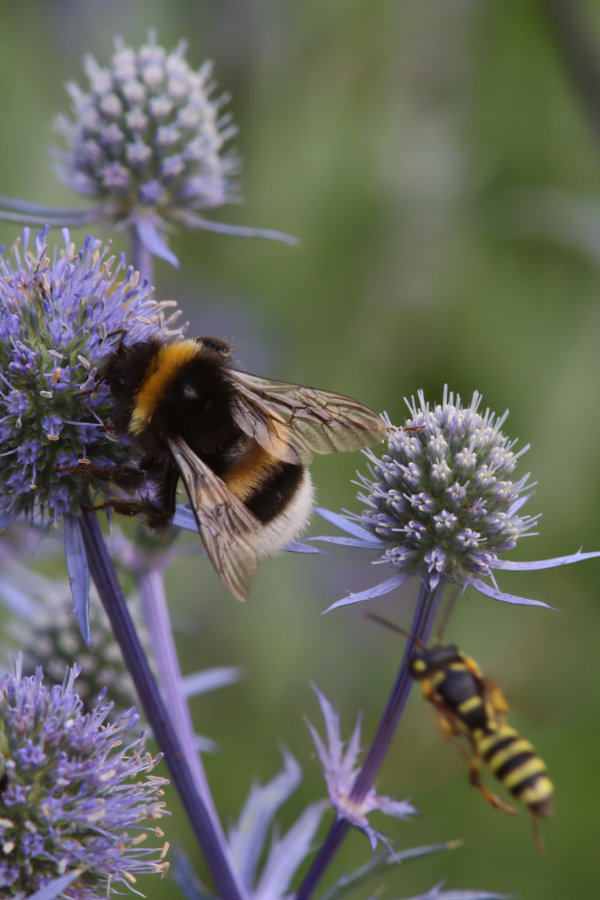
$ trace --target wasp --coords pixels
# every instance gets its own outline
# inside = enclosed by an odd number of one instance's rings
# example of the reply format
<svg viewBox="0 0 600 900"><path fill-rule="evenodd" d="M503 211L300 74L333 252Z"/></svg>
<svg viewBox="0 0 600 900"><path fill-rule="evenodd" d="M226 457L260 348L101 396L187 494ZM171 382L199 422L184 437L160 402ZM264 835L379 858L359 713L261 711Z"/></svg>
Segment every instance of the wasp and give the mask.
<svg viewBox="0 0 600 900"><path fill-rule="evenodd" d="M518 811L499 797L484 784L481 778L481 769L484 763L511 795L531 811L534 836L538 847L542 852L544 848L539 831L538 819L550 816L553 810L554 785L548 776L546 766L530 742L522 737L506 720L509 707L500 687L485 677L476 661L455 645L433 645L429 647L421 644L414 652L408 663L409 674L421 685L422 696L435 707L437 725L443 738L454 745L468 762L470 783L475 786L491 805L514 815ZM406 635L403 630L377 615L369 614L371 618ZM453 738L465 738L471 752L467 753Z"/></svg>

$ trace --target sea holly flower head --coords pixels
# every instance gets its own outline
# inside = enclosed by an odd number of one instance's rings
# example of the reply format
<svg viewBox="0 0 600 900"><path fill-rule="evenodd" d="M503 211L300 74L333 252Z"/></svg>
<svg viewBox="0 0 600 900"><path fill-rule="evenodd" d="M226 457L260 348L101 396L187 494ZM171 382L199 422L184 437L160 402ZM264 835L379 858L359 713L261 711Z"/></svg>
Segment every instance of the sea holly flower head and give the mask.
<svg viewBox="0 0 600 900"><path fill-rule="evenodd" d="M499 417L489 410L481 411L481 394L475 392L469 405L465 406L459 396L445 388L442 403L431 406L422 393L406 401L410 414L403 427L391 432L386 454L380 459L370 450L364 451L369 461L369 475L359 474L360 498L366 507L360 515L338 515L321 509L320 514L352 535L347 538L326 537L322 539L377 551L376 564L390 564L395 572L376 586L338 601L334 606L345 605L387 593L416 575L430 592L446 583L473 587L487 595L508 602L546 606L540 601L530 600L500 591L495 580L496 569L526 570L561 565L600 555L581 552L551 560L523 563L504 560L501 555L513 549L521 537L533 535L539 516L522 515L520 511L534 487L529 475L516 476L517 463L529 446L516 450L516 441L508 438L502 431L508 412Z"/></svg>
<svg viewBox="0 0 600 900"><path fill-rule="evenodd" d="M463 407L461 399L446 391L443 403L430 407L421 392L418 405L413 398L409 404L410 418L404 429L397 429L389 440L388 452L381 460L370 454L370 476L359 478L366 491L359 496L368 505L361 517L361 525L387 545L383 557L399 567L423 574L432 590L442 578L463 582L471 576L489 575L498 555L515 547L520 536L530 533L537 517L520 516L515 510L523 494L530 491L529 475L513 480L518 459L528 448L515 452L515 442L508 439L501 430L508 413L498 418L491 411L480 412L481 396L475 393L469 406Z"/></svg>
<svg viewBox="0 0 600 900"><path fill-rule="evenodd" d="M221 153L223 146L236 132L229 116L219 113L226 98L213 99L212 64L207 62L197 71L192 70L185 59L186 44L183 40L170 54L156 43L156 35L151 30L146 44L135 50L125 45L121 38L116 38L114 55L106 68L101 67L92 55L85 56L84 67L89 83L87 92L74 83L67 85L72 103L72 117L58 116L57 126L67 140L68 150L61 155L58 173L62 180L75 190L103 202L118 221L136 214L155 214L167 221L186 221L198 209L219 206L236 198L236 192L230 177L237 167L235 156Z"/></svg>
<svg viewBox="0 0 600 900"><path fill-rule="evenodd" d="M62 684L66 668L77 658L79 669L77 685L79 695L87 712L93 706L101 692L108 692L113 706L109 716L110 720L138 703L137 694L106 615L97 597L92 594L90 609L90 633L92 638L93 652L85 645L76 618L73 614L73 598L65 580L54 580L32 570L15 559L3 559L0 548L2 575L0 579L0 600L13 614L4 630L3 640L0 644L0 664L15 653L15 647L22 647L22 671L27 676L41 668L47 681L52 684ZM150 640L137 596L127 595L128 606L144 649L149 656Z"/></svg>
<svg viewBox="0 0 600 900"><path fill-rule="evenodd" d="M338 818L345 819L366 834L374 851L380 839L391 849L388 840L370 825L368 818L369 813L376 811L404 819L418 811L407 801L398 801L393 798L377 794L374 788L370 789L360 801L353 797L352 792L359 771L358 760L360 753L360 719L358 720L350 740L346 743L342 740L339 715L328 700L318 689L314 687L322 712L326 729L327 740L323 741L311 723L307 723L321 763L331 803Z"/></svg>
<svg viewBox="0 0 600 900"><path fill-rule="evenodd" d="M130 341L146 339L153 335L168 337L181 333L172 327L178 313L171 301L156 302L151 285L141 281L137 272L109 255L110 245L103 245L89 235L79 251L71 244L67 230L63 231L64 247L48 250L45 231L39 232L31 243L28 230L24 229L22 242L16 242L10 254L0 256L0 485L0 526L4 526L19 514L34 521L56 525L64 513L76 512L81 492L81 473L61 473L56 470L88 457L99 465L127 462L127 451L103 424L109 418L112 404L107 386L97 381L98 370L124 333Z"/></svg>
<svg viewBox="0 0 600 900"><path fill-rule="evenodd" d="M155 239L168 223L200 224L198 210L218 207L238 198L232 177L238 168L237 158L222 149L236 131L230 116L221 112L225 97L215 98L211 63L207 62L195 72L185 60L186 44L183 40L170 54L156 42L155 33L150 30L146 44L135 50L116 37L114 54L107 67L102 67L91 54L84 58L84 67L89 83L86 91L73 82L67 85L72 104L71 116L60 115L55 124L66 140L68 150L56 153L58 177L75 190L98 201L107 216L122 225L140 225L145 244L153 230Z"/></svg>
<svg viewBox="0 0 600 900"><path fill-rule="evenodd" d="M133 708L109 725L106 720L112 706L102 696L92 711L84 715L82 702L73 687L79 668L67 669L62 686L46 687L40 668L34 676L24 677L19 659L13 672L0 679L0 842L3 851L0 863L0 892L3 897L28 896L54 879L77 869L82 874L60 894L67 900L94 900L106 897L111 888L131 887L139 874L154 872L165 874L164 847L145 847L147 831L162 837L161 829L146 823L166 815L161 797L165 780L149 774L159 760L144 753L144 736L132 742L127 737L137 718Z"/></svg>

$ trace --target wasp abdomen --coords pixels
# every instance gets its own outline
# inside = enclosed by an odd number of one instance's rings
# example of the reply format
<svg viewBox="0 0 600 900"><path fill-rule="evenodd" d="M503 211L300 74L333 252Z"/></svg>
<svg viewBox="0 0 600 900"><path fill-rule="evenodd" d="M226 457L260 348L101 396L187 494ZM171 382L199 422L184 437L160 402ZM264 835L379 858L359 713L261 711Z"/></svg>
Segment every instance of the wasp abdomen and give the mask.
<svg viewBox="0 0 600 900"><path fill-rule="evenodd" d="M513 796L538 816L545 817L551 815L552 807L553 785L547 775L545 763L535 752L532 744L520 736L515 729L507 725L500 725L496 728L474 735L475 749L477 753L486 763L495 776Z"/></svg>

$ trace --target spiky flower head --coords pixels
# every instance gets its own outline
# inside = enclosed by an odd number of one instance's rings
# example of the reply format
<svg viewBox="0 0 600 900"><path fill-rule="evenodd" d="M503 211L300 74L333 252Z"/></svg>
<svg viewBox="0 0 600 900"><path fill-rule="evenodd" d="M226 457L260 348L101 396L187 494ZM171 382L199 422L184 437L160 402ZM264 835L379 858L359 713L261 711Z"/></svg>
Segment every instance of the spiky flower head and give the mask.
<svg viewBox="0 0 600 900"><path fill-rule="evenodd" d="M476 392L468 406L463 406L460 397L446 390L442 403L431 407L420 392L418 404L413 397L409 405L410 417L403 428L395 431L389 441L387 453L380 459L369 453L371 475L359 477L366 491L359 496L368 506L361 516L361 525L387 545L382 558L407 571L422 575L434 589L441 577L461 584L473 576L490 575L500 554L514 548L519 537L530 532L537 518L519 515L515 511L524 492L532 490L528 474L513 481L518 458L529 448L515 452L515 442L506 437L501 430L508 412L497 418L491 410L480 411L481 396Z"/></svg>
<svg viewBox="0 0 600 900"><path fill-rule="evenodd" d="M230 175L237 170L236 157L223 152L223 146L236 131L229 116L220 114L225 97L213 98L212 65L207 62L197 71L192 70L185 59L186 43L182 42L170 53L156 43L156 35L151 31L145 44L135 51L116 37L114 54L107 67L101 67L92 55L86 55L83 66L89 82L87 91L73 83L67 84L72 103L71 117L60 115L55 124L66 140L69 149L57 155L57 174L69 187L101 202L108 216L123 224L141 221L161 226L168 221L195 225L197 210L217 207L237 197Z"/></svg>
<svg viewBox="0 0 600 900"><path fill-rule="evenodd" d="M23 647L23 673L30 676L40 667L49 683L62 684L65 670L76 658L79 665L78 692L86 710L91 709L102 691L107 691L113 704L110 720L138 703L137 694L104 610L93 592L89 609L92 652L83 640L76 618L73 614L73 599L68 584L63 580L54 580L32 570L14 559L3 559L2 548L4 540L0 544L0 562L2 570L0 581L0 599L14 614L4 631L4 638L0 646L0 662L14 654L17 647ZM127 602L139 636L148 657L151 658L149 637L138 599L135 595L128 595Z"/></svg>
<svg viewBox="0 0 600 900"><path fill-rule="evenodd" d="M97 465L125 462L125 450L103 426L112 405L106 385L96 383L97 370L124 332L132 342L155 335L167 337L179 333L171 328L179 311L173 311L174 302L156 302L151 285L141 283L137 272L109 256L109 247L89 236L78 252L65 232L63 249L47 250L45 231L38 233L30 249L28 230L24 230L22 243L16 241L10 256L0 256L0 521L2 527L19 514L25 514L28 518L56 524L64 512L76 510L81 490L81 477L57 472L57 467L72 465L80 458L91 457Z"/></svg>
<svg viewBox="0 0 600 900"><path fill-rule="evenodd" d="M58 876L80 868L82 873L62 895L67 900L94 900L106 897L111 887L132 886L138 874L166 871L163 848L144 848L147 830L163 836L159 828L142 824L165 815L164 803L159 798L166 780L149 775L159 759L143 753L144 737L127 744L128 733L137 718L133 708L109 725L105 720L112 706L102 698L89 714L82 713L82 702L74 689L77 667L66 672L62 686L46 687L39 669L35 676L23 677L19 660L14 672L0 679L0 842L3 851L0 863L1 897L28 896Z"/></svg>
<svg viewBox="0 0 600 900"><path fill-rule="evenodd" d="M322 515L351 534L351 538L323 538L334 542L378 551L377 563L392 565L396 571L383 582L361 593L351 594L333 606L357 602L386 593L416 575L430 592L445 583L476 587L480 592L505 601L543 606L547 604L501 592L495 584L495 569L535 569L570 563L599 555L578 553L550 560L525 563L502 560L501 555L513 549L521 537L531 535L539 517L519 514L533 487L528 475L514 477L518 461L529 446L516 450L516 441L508 438L502 431L508 412L499 417L489 410L481 411L481 395L475 391L469 405L463 405L461 398L445 388L442 403L431 406L421 391L407 402L410 414L403 427L395 430L389 438L387 452L380 460L371 450L364 451L370 463L368 475L359 475L362 490L359 497L367 506L357 517L321 511Z"/></svg>

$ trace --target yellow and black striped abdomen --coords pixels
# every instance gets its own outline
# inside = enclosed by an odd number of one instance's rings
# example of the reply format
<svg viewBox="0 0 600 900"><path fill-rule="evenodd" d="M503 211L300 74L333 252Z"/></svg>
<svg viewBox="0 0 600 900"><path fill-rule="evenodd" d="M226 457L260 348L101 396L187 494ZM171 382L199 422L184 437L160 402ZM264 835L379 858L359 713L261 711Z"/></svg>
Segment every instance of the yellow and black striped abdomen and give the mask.
<svg viewBox="0 0 600 900"><path fill-rule="evenodd" d="M476 752L487 765L495 776L514 797L526 806L536 815L542 817L550 816L552 809L553 784L548 777L545 763L536 753L531 743L520 736L516 730L509 725L499 725L495 728L473 735Z"/></svg>

